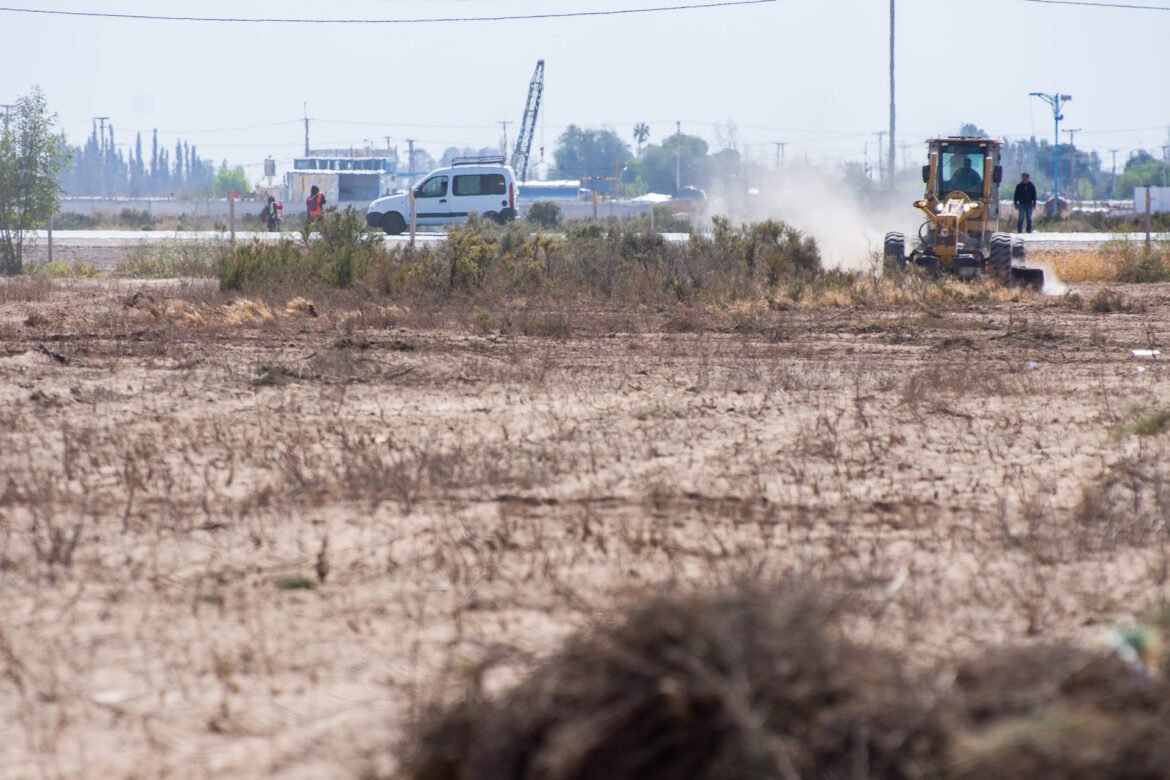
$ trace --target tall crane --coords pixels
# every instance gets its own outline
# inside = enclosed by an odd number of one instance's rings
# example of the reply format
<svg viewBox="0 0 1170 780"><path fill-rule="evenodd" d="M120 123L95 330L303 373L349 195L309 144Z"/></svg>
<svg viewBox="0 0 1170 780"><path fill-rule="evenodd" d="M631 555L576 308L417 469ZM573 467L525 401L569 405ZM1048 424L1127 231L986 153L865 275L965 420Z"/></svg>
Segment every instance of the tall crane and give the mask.
<svg viewBox="0 0 1170 780"><path fill-rule="evenodd" d="M527 180L528 165L544 86L544 60L540 59L537 64L530 85L526 105L511 161L511 166L522 183Z"/></svg>

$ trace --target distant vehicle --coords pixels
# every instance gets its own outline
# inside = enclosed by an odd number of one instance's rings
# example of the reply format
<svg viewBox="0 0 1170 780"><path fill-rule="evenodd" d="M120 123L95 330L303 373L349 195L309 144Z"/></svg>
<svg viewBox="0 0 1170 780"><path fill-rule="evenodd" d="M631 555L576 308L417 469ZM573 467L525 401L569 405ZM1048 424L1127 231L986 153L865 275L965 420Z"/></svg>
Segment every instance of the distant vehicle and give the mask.
<svg viewBox="0 0 1170 780"><path fill-rule="evenodd" d="M700 188L692 186L684 186L674 198L681 200L704 201L707 199L706 193Z"/></svg>
<svg viewBox="0 0 1170 780"><path fill-rule="evenodd" d="M478 157L474 158L456 158L451 165L431 172L414 190L416 224L422 226L440 226L465 221L473 212L484 219L505 223L516 219L516 179L512 168L504 163L504 157ZM399 193L374 200L368 207L366 221L369 226L382 228L389 235L400 235L410 223L410 193Z"/></svg>
<svg viewBox="0 0 1170 780"><path fill-rule="evenodd" d="M686 186L681 188L678 193L668 201L676 216L685 216L689 218L699 216L705 211L708 200L705 191L695 186Z"/></svg>

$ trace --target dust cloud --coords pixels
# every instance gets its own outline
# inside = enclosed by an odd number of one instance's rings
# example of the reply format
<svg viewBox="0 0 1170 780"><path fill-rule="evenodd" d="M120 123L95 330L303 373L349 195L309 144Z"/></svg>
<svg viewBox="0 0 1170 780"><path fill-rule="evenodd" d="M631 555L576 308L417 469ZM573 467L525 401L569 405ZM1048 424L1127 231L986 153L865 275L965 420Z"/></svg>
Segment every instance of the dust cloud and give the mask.
<svg viewBox="0 0 1170 780"><path fill-rule="evenodd" d="M1062 280L1058 276L1052 264L1047 262L1039 262L1027 258L1026 263L1027 267L1039 269L1043 271L1044 275L1044 285L1040 292L1044 295L1051 296L1059 296L1066 295L1069 291L1069 286Z"/></svg>
<svg viewBox="0 0 1170 780"><path fill-rule="evenodd" d="M923 218L911 205L921 193L910 191L908 182L900 191L874 190L863 192L841 178L815 169L789 166L744 196L724 199L722 212L735 222L778 219L814 238L820 248L825 267L856 271L870 269L875 261L879 263L886 232L897 230L906 234L908 247L912 245Z"/></svg>

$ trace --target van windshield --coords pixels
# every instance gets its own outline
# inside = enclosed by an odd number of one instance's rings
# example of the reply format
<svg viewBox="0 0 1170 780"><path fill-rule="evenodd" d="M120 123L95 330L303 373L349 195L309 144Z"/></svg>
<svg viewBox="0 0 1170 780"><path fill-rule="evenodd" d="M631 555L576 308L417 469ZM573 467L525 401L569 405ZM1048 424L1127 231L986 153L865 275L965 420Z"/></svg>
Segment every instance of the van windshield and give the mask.
<svg viewBox="0 0 1170 780"><path fill-rule="evenodd" d="M448 176L435 176L425 181L416 191L416 197L424 198L443 197L447 194Z"/></svg>

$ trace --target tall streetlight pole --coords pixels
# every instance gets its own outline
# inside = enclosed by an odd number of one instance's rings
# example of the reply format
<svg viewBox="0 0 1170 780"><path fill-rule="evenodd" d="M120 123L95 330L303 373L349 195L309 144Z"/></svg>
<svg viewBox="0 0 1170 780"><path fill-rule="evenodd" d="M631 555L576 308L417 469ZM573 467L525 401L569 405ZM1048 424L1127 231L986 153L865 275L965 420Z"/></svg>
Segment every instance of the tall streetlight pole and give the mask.
<svg viewBox="0 0 1170 780"><path fill-rule="evenodd" d="M891 191L895 186L894 182L896 167L895 155L896 151L895 134L895 0L890 0L889 73L890 91L889 122L888 176L887 180Z"/></svg>
<svg viewBox="0 0 1170 780"><path fill-rule="evenodd" d="M499 121L503 131L502 152L506 159L507 156L508 142L507 126L512 123L512 120L503 120Z"/></svg>
<svg viewBox="0 0 1170 780"><path fill-rule="evenodd" d="M1061 112L1063 104L1072 99L1071 95L1063 94L1033 92L1029 95L1041 98L1052 107L1054 118L1054 161L1053 184L1053 206L1054 214L1058 215L1060 210L1059 205L1059 123L1064 118Z"/></svg>
<svg viewBox="0 0 1170 780"><path fill-rule="evenodd" d="M1075 135L1082 130L1077 128L1074 129L1065 129L1064 132L1068 134L1070 138L1070 184L1072 195L1075 196L1078 190L1075 174L1076 151L1075 142Z"/></svg>
<svg viewBox="0 0 1170 780"><path fill-rule="evenodd" d="M106 185L106 161L105 122L111 118L107 116L93 117L100 122L100 137L99 146L101 170L100 169L99 185L101 190L100 194L105 195Z"/></svg>
<svg viewBox="0 0 1170 780"><path fill-rule="evenodd" d="M304 123L304 153L307 158L310 154L309 118L307 114L307 101L304 104L304 115L303 119Z"/></svg>
<svg viewBox="0 0 1170 780"><path fill-rule="evenodd" d="M676 125L676 192L675 190L676 197L681 191L681 120Z"/></svg>

